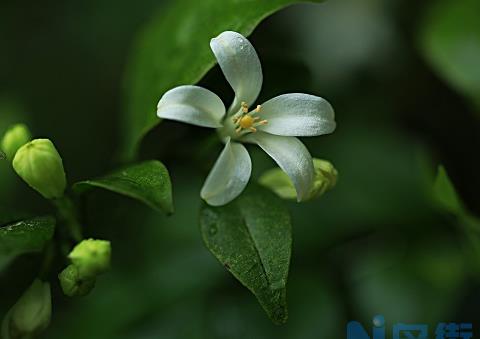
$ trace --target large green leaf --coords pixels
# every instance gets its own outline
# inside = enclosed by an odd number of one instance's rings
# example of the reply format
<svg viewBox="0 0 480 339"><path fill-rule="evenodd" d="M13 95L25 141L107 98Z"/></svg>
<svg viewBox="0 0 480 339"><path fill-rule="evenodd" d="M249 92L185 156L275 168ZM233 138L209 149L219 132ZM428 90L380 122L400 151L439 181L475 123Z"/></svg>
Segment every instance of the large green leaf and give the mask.
<svg viewBox="0 0 480 339"><path fill-rule="evenodd" d="M286 285L290 261L292 240L291 220L288 212L279 198L269 191L259 186L249 186L244 193L230 204L220 207L212 207L205 204L201 211L200 222L202 236L207 247L224 266L244 285L253 292L273 322L282 323L287 320Z"/></svg>
<svg viewBox="0 0 480 339"><path fill-rule="evenodd" d="M480 57L480 21L477 14L480 13L480 0L465 0L459 1L439 0L429 11L423 26L421 37L421 48L426 58L440 74L458 91L472 98L480 106L480 68L478 64Z"/></svg>
<svg viewBox="0 0 480 339"><path fill-rule="evenodd" d="M160 161L152 160L133 165L100 178L79 182L74 185L74 190L80 193L94 187L101 188L123 195L139 200L154 209L162 211L168 214L174 213L171 182L169 174L165 166Z"/></svg>
<svg viewBox="0 0 480 339"><path fill-rule="evenodd" d="M139 38L134 47L130 64L127 70L126 85L126 114L124 123L125 149L131 155L141 137L158 122L155 112L157 103L163 93L176 86L183 84L192 84L198 82L207 71L216 63L209 45L210 39L216 36L223 31L230 30L236 31L246 36L250 34L253 30L265 17L286 6L301 1L289 0L200 0L179 0L171 2L171 7L162 10L154 16Z"/></svg>
<svg viewBox="0 0 480 339"><path fill-rule="evenodd" d="M20 221L0 227L0 269L17 256L25 253L38 252L42 250L47 242L51 239L54 233L55 223L55 219L51 217L40 217L32 219Z"/></svg>

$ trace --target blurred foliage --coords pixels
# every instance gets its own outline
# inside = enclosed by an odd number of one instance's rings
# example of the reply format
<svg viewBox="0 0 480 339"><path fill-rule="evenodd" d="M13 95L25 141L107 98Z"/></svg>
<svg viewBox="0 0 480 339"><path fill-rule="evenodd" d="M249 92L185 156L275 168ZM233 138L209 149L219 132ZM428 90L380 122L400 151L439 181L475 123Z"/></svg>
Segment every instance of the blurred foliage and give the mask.
<svg viewBox="0 0 480 339"><path fill-rule="evenodd" d="M480 58L480 22L477 17L480 10L480 2L475 0L454 1L442 0L428 10L421 32L420 41L422 52L438 73L443 77L457 90L471 99L480 110L480 69L478 65Z"/></svg>
<svg viewBox="0 0 480 339"><path fill-rule="evenodd" d="M444 167L443 166L439 166L433 188L433 198L440 208L455 216L456 218L458 229L463 232L467 240L467 259L469 259L472 265L472 273L475 274L477 279L480 277L480 268L477 263L480 256L480 219L474 215L467 209L459 196Z"/></svg>
<svg viewBox="0 0 480 339"><path fill-rule="evenodd" d="M85 235L112 241L112 270L101 278L89 296L72 299L63 296L55 275L51 276L54 305L51 325L44 338L209 338L344 338L346 322L354 319L369 324L374 314L384 314L388 322L476 321L480 301L478 228L477 224L479 178L477 174L480 124L465 98L451 89L476 100L475 73L475 38L474 1L428 1L334 0L321 4L294 5L264 20L250 36L264 65L265 86L259 100L290 91L308 92L327 98L336 109L338 130L330 136L305 140L313 156L331 161L340 174L336 187L320 199L303 204L288 203L292 211L293 251L287 290L289 322L279 327L272 324L252 295L224 270L203 245L198 223L200 185L220 149L206 130L166 121L147 134L140 151L142 160L161 159L171 174L176 213L171 218L146 208L142 203L98 189L80 200L84 215ZM35 137L50 137L61 152L70 183L101 175L117 167L119 147L129 137L120 123L125 108L141 123L147 114L135 116L132 104L154 116L154 105L164 90L177 83L197 81L212 64L208 49L210 18L224 18L226 27L236 28L236 18L255 11L249 1L231 1L237 10L223 17L223 1L199 2L200 13L193 6L180 11L187 1L170 4L148 0L135 1L135 5L108 0L79 2L55 0L29 5L7 0L0 11L2 50L0 57L0 135L13 123L27 123ZM52 210L15 176L8 162L0 160L0 218L2 224ZM31 282L39 267L38 255L20 255L0 275L0 314L5 314ZM231 95L217 66L212 68L200 81L228 102ZM272 160L253 147L254 179L273 166ZM158 21L169 38L145 40ZM127 98L123 97L121 85L128 56L133 52L126 78ZM448 176L434 176L437 163L443 163ZM134 66L142 55L149 59L141 71ZM208 36L190 43L196 30ZM162 84L151 82L166 72L170 72ZM455 207L452 211L438 205L439 199ZM459 216L455 201L461 201L463 215ZM196 49L197 43L202 49L183 54L183 48ZM137 134L144 127L131 124ZM55 263L59 273L66 263ZM178 7L179 14L169 14Z"/></svg>
<svg viewBox="0 0 480 339"><path fill-rule="evenodd" d="M464 207L444 167L443 166L439 166L433 187L433 197L441 207L450 212L459 215L464 213Z"/></svg>

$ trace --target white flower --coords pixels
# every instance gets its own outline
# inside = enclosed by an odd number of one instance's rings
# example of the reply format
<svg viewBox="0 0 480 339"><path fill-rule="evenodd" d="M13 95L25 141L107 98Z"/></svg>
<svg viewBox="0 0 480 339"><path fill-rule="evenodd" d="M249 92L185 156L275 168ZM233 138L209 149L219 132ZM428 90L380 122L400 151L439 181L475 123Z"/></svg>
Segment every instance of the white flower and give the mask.
<svg viewBox="0 0 480 339"><path fill-rule="evenodd" d="M235 91L235 99L227 112L221 99L214 93L201 87L188 85L176 87L165 93L158 103L157 115L161 118L179 121L205 127L216 128L226 145L208 176L201 191L201 196L208 204L216 206L227 204L239 195L248 183L251 173L251 161L248 151L241 143L255 143L274 159L281 169L291 178L297 193L297 200L301 201L307 198L312 187L314 176L314 170L312 158L306 147L296 136L316 136L333 132L336 126L333 109L327 101L320 97L299 93L284 94L273 98L252 110L248 109L255 101L261 89L263 78L261 65L255 50L249 41L239 33L228 31L211 40L210 46L227 80Z"/></svg>

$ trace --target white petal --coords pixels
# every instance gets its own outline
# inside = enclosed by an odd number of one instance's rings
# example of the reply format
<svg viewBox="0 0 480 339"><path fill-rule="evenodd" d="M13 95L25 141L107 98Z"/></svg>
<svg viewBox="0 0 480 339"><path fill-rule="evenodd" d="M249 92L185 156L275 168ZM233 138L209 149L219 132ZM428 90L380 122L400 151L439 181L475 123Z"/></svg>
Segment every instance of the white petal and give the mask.
<svg viewBox="0 0 480 339"><path fill-rule="evenodd" d="M261 89L263 78L260 61L254 48L248 40L239 33L230 31L225 31L217 37L212 39L210 43L211 48L227 80L232 87L235 93L235 99L230 108L228 113L236 113L240 108L242 102L246 102L249 106L254 103Z"/></svg>
<svg viewBox="0 0 480 339"><path fill-rule="evenodd" d="M160 100L157 107L157 115L161 118L179 121L199 126L215 128L221 127L221 121L225 113L225 107L221 99L214 93L204 88L197 86L186 85L174 88L165 93Z"/></svg>
<svg viewBox="0 0 480 339"><path fill-rule="evenodd" d="M270 134L261 132L249 133L244 139L246 141L256 143L268 154L274 159L279 166L291 179L295 187L297 194L297 200L302 201L308 197L313 184L314 174L313 160L308 150L300 140L294 137L280 136Z"/></svg>
<svg viewBox="0 0 480 339"><path fill-rule="evenodd" d="M273 134L287 136L314 136L331 133L335 130L336 124L334 118L334 111L331 105L323 98L312 95L297 93L291 93L278 96L264 103L261 107L260 116L262 120L264 119L268 120L268 124L258 127L263 131Z"/></svg>
<svg viewBox="0 0 480 339"><path fill-rule="evenodd" d="M242 144L233 142L228 140L223 150L209 174L201 191L201 197L209 204L213 206L220 206L226 204L236 198L243 191L247 184L251 174L251 160L247 150Z"/></svg>

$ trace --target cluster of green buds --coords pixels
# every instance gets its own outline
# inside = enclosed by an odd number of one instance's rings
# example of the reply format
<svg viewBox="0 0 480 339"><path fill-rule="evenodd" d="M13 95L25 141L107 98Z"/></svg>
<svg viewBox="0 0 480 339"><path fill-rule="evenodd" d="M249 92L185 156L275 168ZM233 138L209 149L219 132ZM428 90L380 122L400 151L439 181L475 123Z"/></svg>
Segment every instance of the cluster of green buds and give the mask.
<svg viewBox="0 0 480 339"><path fill-rule="evenodd" d="M31 134L27 126L23 124L16 124L9 128L0 141L1 154L5 158L11 160L15 172L31 187L47 199L57 199L63 197L66 186L66 175L64 170L62 158L52 142L47 139L39 139L31 140Z"/></svg>
<svg viewBox="0 0 480 339"><path fill-rule="evenodd" d="M111 250L110 242L103 240L88 239L82 241L74 247L68 256L71 263L58 275L63 292L68 296L82 296L86 295L92 290L95 285L96 277L108 270L110 266Z"/></svg>
<svg viewBox="0 0 480 339"><path fill-rule="evenodd" d="M53 143L48 139L32 139L28 128L22 124L18 124L11 127L5 134L0 143L2 151L6 158L12 160L12 164L15 171L28 185L39 193L45 198L52 201L59 211L59 217L67 224L75 224L72 231L74 239L81 240L78 223L73 216L74 212L69 199L64 196L67 184L62 158ZM62 271L59 275L61 286L66 295L72 296L88 294L95 284L96 277L106 271L110 265L110 242L102 240L87 239L80 242L75 246L68 256L71 264Z"/></svg>
<svg viewBox="0 0 480 339"><path fill-rule="evenodd" d="M73 203L65 194L67 182L62 159L54 144L49 139L36 139L32 140L30 132L24 124L18 124L13 126L8 130L0 141L0 158L11 160L13 169L29 186L51 202L57 207L59 221L63 222L69 228L71 238L79 242L68 255L70 263L58 276L63 292L68 296L82 296L87 294L94 288L97 276L107 271L110 266L111 250L110 241L92 239L82 240L81 227L78 221ZM36 279L9 311L2 324L0 335L1 339L10 339L31 338L36 336L49 325L51 314L51 295L49 283Z"/></svg>
<svg viewBox="0 0 480 339"><path fill-rule="evenodd" d="M46 139L38 139L31 141L31 133L25 124L16 124L9 128L0 140L1 158L11 161L14 170L27 184L48 199L54 199L62 196L66 186L65 174L61 158L52 143ZM48 326L51 316L52 306L50 284L36 279L17 301L4 318L1 330L1 339L33 338L39 334Z"/></svg>
<svg viewBox="0 0 480 339"><path fill-rule="evenodd" d="M34 337L40 333L49 325L50 321L52 308L50 284L36 279L28 289L23 294L16 303L9 311L4 319L2 324L1 335L1 339L11 339L30 338Z"/></svg>
<svg viewBox="0 0 480 339"><path fill-rule="evenodd" d="M15 171L27 184L47 199L55 199L63 197L66 186L66 177L62 159L52 142L47 139L36 139L31 141L31 134L28 128L23 124L16 124L7 130L0 142L0 147L5 158L12 160L12 164Z"/></svg>

